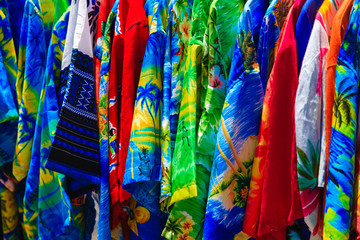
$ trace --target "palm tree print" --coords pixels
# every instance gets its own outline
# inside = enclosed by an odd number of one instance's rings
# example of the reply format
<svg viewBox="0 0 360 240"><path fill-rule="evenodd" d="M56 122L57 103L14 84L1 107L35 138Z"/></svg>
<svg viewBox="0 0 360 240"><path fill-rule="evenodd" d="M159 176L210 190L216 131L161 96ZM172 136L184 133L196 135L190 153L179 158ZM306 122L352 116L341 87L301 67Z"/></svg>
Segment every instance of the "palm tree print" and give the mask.
<svg viewBox="0 0 360 240"><path fill-rule="evenodd" d="M244 29L240 32L239 39L239 44L241 47L241 52L244 63L245 70L250 71L258 68L258 64L256 60L256 48L252 38L252 33L250 29L247 33L246 33Z"/></svg>
<svg viewBox="0 0 360 240"><path fill-rule="evenodd" d="M138 91L138 101L140 101L141 106L141 110L143 110L144 105L145 105L152 119L154 125L155 127L155 119L152 110L153 108L155 116L156 117L159 111L160 107L161 92L159 88L154 84L152 82L153 78L151 80L147 82L145 86L139 86Z"/></svg>
<svg viewBox="0 0 360 240"><path fill-rule="evenodd" d="M231 185L235 180L233 191L235 195L233 202L233 204L240 206L240 207L245 206L249 190L249 186L251 179L251 167L253 162L253 158L246 161L242 161L238 153L237 153L231 137L226 128L223 117L221 117L221 127L224 134L225 139L226 139L234 157L236 165L233 164L228 157L224 154L218 140L217 144L220 154L232 171L231 175L226 181L225 179L218 183L210 193L209 198L223 191Z"/></svg>
<svg viewBox="0 0 360 240"><path fill-rule="evenodd" d="M35 118L36 114L37 113L29 114L28 113L26 108L21 108L20 112L19 123L19 132L20 134L18 138L18 144L26 143L17 154L21 154L19 153L28 145L30 140L31 140L32 136L31 131L32 133L35 126L36 120Z"/></svg>
<svg viewBox="0 0 360 240"><path fill-rule="evenodd" d="M165 232L171 236L171 240L173 240L175 235L176 237L177 235L182 233L182 227L181 222L184 218L185 217L176 219L172 214L167 221L164 231Z"/></svg>
<svg viewBox="0 0 360 240"><path fill-rule="evenodd" d="M356 96L357 94L357 88L351 85L346 85L346 82L348 82L348 77L345 77L340 83L338 87L338 89L335 93L334 105L333 110L336 121L335 123L335 127L337 127L337 123L339 128L341 127L342 123L349 125L351 120L351 107L349 99ZM341 69L341 65L345 65L344 64L339 58L338 61L338 68Z"/></svg>

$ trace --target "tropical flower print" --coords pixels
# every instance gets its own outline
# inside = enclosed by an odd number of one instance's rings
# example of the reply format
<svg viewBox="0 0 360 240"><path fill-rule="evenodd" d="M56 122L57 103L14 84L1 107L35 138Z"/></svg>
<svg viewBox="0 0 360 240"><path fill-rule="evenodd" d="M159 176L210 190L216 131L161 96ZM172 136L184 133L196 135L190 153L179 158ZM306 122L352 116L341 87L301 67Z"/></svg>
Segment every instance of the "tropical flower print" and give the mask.
<svg viewBox="0 0 360 240"><path fill-rule="evenodd" d="M214 77L209 79L209 85L214 88L221 89L222 85L223 85L223 81L220 79L219 75L216 75L215 73Z"/></svg>
<svg viewBox="0 0 360 240"><path fill-rule="evenodd" d="M188 20L186 20L182 22L180 28L182 35L184 39L185 40L189 40L190 34L190 22L189 24Z"/></svg>
<svg viewBox="0 0 360 240"><path fill-rule="evenodd" d="M138 230L138 224L143 224L149 221L150 217L150 212L145 208L141 206L136 206L136 202L133 198L132 200L131 198L128 210L129 211L129 215L128 224L129 226L136 235L139 235Z"/></svg>
<svg viewBox="0 0 360 240"><path fill-rule="evenodd" d="M181 127L186 128L179 120L179 115L183 90L183 84L185 73L186 61L188 54L188 47L190 39L190 31L193 2L195 0L170 0L168 7L168 23L166 31L166 50L164 58L163 100L162 123L162 132L164 132L166 137L162 142L162 165L172 173L172 163L178 127L181 125ZM170 188L172 183L162 180L161 191L161 199L164 200L172 195L175 189ZM172 176L170 174L170 182Z"/></svg>
<svg viewBox="0 0 360 240"><path fill-rule="evenodd" d="M160 1L155 10L152 22L151 33L148 40L142 65L134 110L134 114L131 127L131 132L124 176L123 181L123 189L132 195L139 205L147 209L150 214L150 220L142 224L137 225L137 233L140 238L159 239L166 221L167 215L160 210L160 187L162 172L162 150L161 139L165 139L165 135L162 135L161 122L163 103L163 89L164 63L166 36L165 32L166 26L166 22L161 21L167 18L167 1ZM156 25L157 31L152 28Z"/></svg>
<svg viewBox="0 0 360 240"><path fill-rule="evenodd" d="M185 232L189 232L193 230L192 226L196 224L195 223L190 217L185 220L186 221L181 222L182 230Z"/></svg>
<svg viewBox="0 0 360 240"><path fill-rule="evenodd" d="M265 13L267 5L266 1L251 0L246 3L243 11L238 21L238 25L236 41L229 78L226 88L227 88L226 96L224 105L220 119L219 130L217 136L216 146L214 160L212 167L208 198L205 217L204 230L204 239L214 239L222 237L225 239L233 239L243 235L242 230L243 218L247 201L256 146L257 146L263 99L262 85L256 58L256 51L255 42L258 38L262 17Z"/></svg>
<svg viewBox="0 0 360 240"><path fill-rule="evenodd" d="M185 214L181 215L177 218L174 217L174 215L171 215L168 220L164 230L165 236L168 239L186 239L190 240L197 239L190 236L193 230L193 226L197 224L195 222L190 215L185 213Z"/></svg>
<svg viewBox="0 0 360 240"><path fill-rule="evenodd" d="M336 67L335 88L335 96L333 110L332 128L327 182L326 191L324 225L324 239L350 239L351 214L355 181L354 176L355 168L356 145L358 118L358 88L359 56L358 45L360 41L360 34L358 26L360 23L360 17L359 0L355 0L350 17L349 23L343 43L340 49Z"/></svg>
<svg viewBox="0 0 360 240"><path fill-rule="evenodd" d="M194 238L188 235L190 234L187 232L186 232L182 234L179 234L177 240L193 240Z"/></svg>

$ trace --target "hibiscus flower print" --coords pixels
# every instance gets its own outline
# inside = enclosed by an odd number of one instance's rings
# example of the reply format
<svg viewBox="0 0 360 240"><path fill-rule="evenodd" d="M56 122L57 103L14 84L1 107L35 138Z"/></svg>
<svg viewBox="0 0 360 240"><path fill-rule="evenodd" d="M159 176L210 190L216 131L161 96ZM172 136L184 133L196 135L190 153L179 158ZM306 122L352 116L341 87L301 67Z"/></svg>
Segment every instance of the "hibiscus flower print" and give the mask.
<svg viewBox="0 0 360 240"><path fill-rule="evenodd" d="M178 233L178 237L177 240L194 240L194 238L188 235L190 234L186 232L187 233L179 234Z"/></svg>
<svg viewBox="0 0 360 240"><path fill-rule="evenodd" d="M190 35L190 24L189 22L185 20L185 22L184 20L180 26L181 33L182 33L185 40L188 40Z"/></svg>
<svg viewBox="0 0 360 240"><path fill-rule="evenodd" d="M187 232L187 233L192 231L193 230L192 226L196 224L195 223L192 219L187 218L185 221L181 222L182 230L183 232Z"/></svg>
<svg viewBox="0 0 360 240"><path fill-rule="evenodd" d="M221 89L222 85L223 85L223 81L220 79L218 75L214 75L214 77L209 80L209 84L211 87Z"/></svg>

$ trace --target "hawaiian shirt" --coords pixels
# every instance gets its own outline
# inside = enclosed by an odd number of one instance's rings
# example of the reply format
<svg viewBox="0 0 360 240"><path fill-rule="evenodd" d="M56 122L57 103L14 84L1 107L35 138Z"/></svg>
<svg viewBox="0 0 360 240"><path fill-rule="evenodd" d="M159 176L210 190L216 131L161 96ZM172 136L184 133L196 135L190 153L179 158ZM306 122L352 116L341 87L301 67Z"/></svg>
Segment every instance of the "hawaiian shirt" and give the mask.
<svg viewBox="0 0 360 240"><path fill-rule="evenodd" d="M297 165L295 145L295 133L294 112L296 91L298 83L296 46L295 33L295 23L306 0L296 0L289 13L288 19L281 33L277 55L274 64L269 80L266 87L260 131L258 138L258 143L255 154L248 198L243 228L245 233L252 237L275 237L279 239L285 239L286 231L286 226L292 225L295 220L302 217L302 212L299 194L297 176ZM295 64L287 65L283 62L290 62ZM273 212L277 212L275 217Z"/></svg>
<svg viewBox="0 0 360 240"><path fill-rule="evenodd" d="M249 0L246 4L238 22L238 26L236 42L228 83L226 97L221 117L219 131L217 137L217 142L211 174L205 219L204 230L204 239L214 239L222 237L226 239L234 239L234 237L244 235L241 230L245 212L246 203L251 177L251 168L257 144L257 137L260 125L263 100L264 96L258 63L257 64L256 53L258 40L263 17L267 9L269 1Z"/></svg>
<svg viewBox="0 0 360 240"><path fill-rule="evenodd" d="M18 132L15 153L15 158L13 164L13 173L16 179L19 181L26 177L29 168L36 120L43 77L45 72L47 43L50 38L51 32L48 28L51 23L52 26L53 10L43 13L39 10L50 4L49 0L39 1L41 0L27 0L25 4L24 15L22 23L20 41L18 63L18 69L16 86L19 111Z"/></svg>
<svg viewBox="0 0 360 240"><path fill-rule="evenodd" d="M357 119L358 113L358 93L359 51L357 47L360 41L360 33L358 27L360 20L360 2L356 0L353 6L348 27L339 54L336 67L335 88L335 93L332 126L328 173L326 192L324 224L324 239L350 239L350 234L351 216L354 182L354 169L356 149L356 136L358 123Z"/></svg>
<svg viewBox="0 0 360 240"><path fill-rule="evenodd" d="M298 178L301 202L303 207L303 213L310 230L314 236L320 233L319 211L321 211L322 191L318 187L319 178L324 177L325 172L324 167L320 162L325 163L325 155L320 155L320 153L325 153L325 145L321 145L325 142L325 96L327 55L329 48L329 41L330 31L334 17L339 6L342 2L334 3L328 0L325 0L316 17L313 28L304 57L299 77L299 83L296 96L295 107L295 115L296 141L298 157Z"/></svg>
<svg viewBox="0 0 360 240"><path fill-rule="evenodd" d="M146 48L141 71L134 110L134 115L132 123L131 132L125 170L123 181L123 189L130 193L137 202L132 201L129 208L129 225L136 235L143 239L159 239L167 217L160 209L159 203L161 174L161 135L162 89L166 34L166 25L168 0L161 0L158 4L151 23L150 34ZM132 215L135 212L139 212L140 216Z"/></svg>

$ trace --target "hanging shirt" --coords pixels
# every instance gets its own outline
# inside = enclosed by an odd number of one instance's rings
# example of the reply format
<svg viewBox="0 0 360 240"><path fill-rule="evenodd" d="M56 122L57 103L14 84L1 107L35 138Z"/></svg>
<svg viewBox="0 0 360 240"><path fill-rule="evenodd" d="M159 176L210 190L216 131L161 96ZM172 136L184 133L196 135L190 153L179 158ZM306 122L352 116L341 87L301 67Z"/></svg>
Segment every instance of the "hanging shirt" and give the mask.
<svg viewBox="0 0 360 240"><path fill-rule="evenodd" d="M328 169L329 155L331 137L332 123L333 110L335 91L335 80L336 66L338 54L348 26L350 15L354 0L344 0L344 3L341 5L334 18L331 32L331 36L329 49L327 61L326 86L326 100L325 104L326 132L326 148L321 150L325 150L326 152L320 155L326 154L325 164L323 164L325 173L323 175L324 180L322 186L326 186L326 182ZM322 169L319 169L319 181L320 179L320 174ZM324 193L324 198L326 195Z"/></svg>
<svg viewBox="0 0 360 240"><path fill-rule="evenodd" d="M121 218L123 225L127 226L126 217L121 205L126 205L131 195L123 189L122 185L126 163L135 101L138 84L144 55L149 34L149 28L143 0L137 0L135 1L122 1L119 7L119 13L117 19L119 18L118 33L116 29L112 49L112 56L110 76L110 92L109 119L111 126L109 134L110 148L109 156L110 160L110 181L116 184L110 184L112 191L112 201L115 200L112 210L113 216L112 220L115 227Z"/></svg>
<svg viewBox="0 0 360 240"><path fill-rule="evenodd" d="M181 1L173 0L169 2L168 11L168 17L166 48L164 67L163 94L162 129L162 137L161 141L162 151L162 168L166 171L163 175L161 189L161 199L162 201L170 196L172 191L171 186L171 176L169 176L171 169L171 163L174 150L178 124L180 106L180 102L182 97L182 89L185 70L185 64L190 37L191 13L192 15L193 0Z"/></svg>
<svg viewBox="0 0 360 240"><path fill-rule="evenodd" d="M128 152L123 183L123 188L131 194L137 202L132 204L129 208L130 219L131 223L130 228L134 231L136 235L143 239L159 239L166 220L166 215L159 209L159 201L161 174L161 147L160 145L162 101L161 97L162 87L165 42L166 36L165 31L167 23L162 21L167 18L167 13L166 8L168 5L168 0L161 0L158 5L153 20L142 66L134 111ZM137 210L141 216L131 216L132 212Z"/></svg>
<svg viewBox="0 0 360 240"><path fill-rule="evenodd" d="M258 41L262 19L269 3L268 1L249 0L246 4L238 22L237 38L231 67L227 89L227 93L221 118L214 159L211 175L204 227L204 239L211 239L221 238L228 239L234 239L234 237L247 236L241 231L244 218L247 197L251 176L251 168L257 143L257 137L260 125L262 106L264 94L258 65L256 57L256 48Z"/></svg>
<svg viewBox="0 0 360 240"><path fill-rule="evenodd" d="M120 124L121 128L120 137L120 156L119 179L122 184L125 169L131 131L136 95L144 56L147 43L149 36L149 29L144 7L144 0L133 0L131 1L123 1L123 6L122 15L127 16L122 23L123 25L124 34L123 38L124 44L123 69L121 87L121 117ZM128 199L130 196L121 186L120 191L120 196L122 201ZM126 3L128 6L128 11L125 7Z"/></svg>
<svg viewBox="0 0 360 240"><path fill-rule="evenodd" d="M213 156L216 144L216 136L221 113L225 98L226 86L236 39L237 26L232 24L239 19L244 6L244 1L234 1L230 2L214 1L210 4L209 15L203 41L203 45L205 49L202 62L202 80L199 89L201 93L199 97L201 113L198 119L199 123L196 147L196 154L195 159L182 157L177 157L184 154L192 148L186 138L188 135L185 123L179 121L177 136L177 141L182 144L176 145L171 167L171 181L172 195L170 204L176 203L171 211L167 227L163 233L170 240L174 233L170 227L173 221L183 222L192 225L188 234L186 229L179 235L184 237L187 233L190 237L197 238L202 238L203 231L201 231L205 215L206 202ZM227 15L227 18L218 17ZM180 151L184 153L180 155Z"/></svg>
<svg viewBox="0 0 360 240"><path fill-rule="evenodd" d="M0 136L2 140L0 144L0 167L7 163L11 164L13 160L16 140L17 130L18 106L16 92L16 85L17 61L12 34L6 11L7 10L6 6L0 6L0 52L1 50L0 59L0 82L1 86L0 91L0 112L2 113L0 117Z"/></svg>
<svg viewBox="0 0 360 240"><path fill-rule="evenodd" d="M63 71L62 80L67 82L66 87L62 91L66 92L63 99L59 120L56 129L54 142L52 144L48 159L45 168L62 173L77 179L81 179L86 181L90 184L100 184L99 139L98 121L97 120L95 94L95 85L93 75L93 41L95 17L89 19L88 15L97 15L95 4L89 1L88 5L81 0L76 2L72 8L69 23L72 28L69 28L65 44L62 66Z"/></svg>
<svg viewBox="0 0 360 240"><path fill-rule="evenodd" d="M100 73L101 77L100 81L99 98L99 119L100 151L100 164L101 170L100 177L101 175L100 184L100 206L98 239L111 239L110 233L109 214L110 210L109 199L109 135L110 130L108 118L109 110L109 88L110 68L112 37L114 35L115 25L115 21L118 13L119 5L119 0L117 0L114 4L107 20L105 28L103 32L101 66Z"/></svg>
<svg viewBox="0 0 360 240"><path fill-rule="evenodd" d="M115 25L112 38L112 44L110 54L111 54L109 84L108 94L109 102L108 118L109 124L109 180L110 202L110 225L112 232L112 237L118 236L117 230L121 220L126 218L126 216L122 217L122 215L126 215L121 206L120 193L121 185L120 185L118 173L119 169L119 149L120 131L121 129L119 124L121 104L121 90L122 70L124 41L123 40L121 12L127 9L123 9L120 3L118 5L117 15L115 19Z"/></svg>
<svg viewBox="0 0 360 240"><path fill-rule="evenodd" d="M202 73L203 40L207 25L210 7L212 0L195 0L193 3L191 18L190 37L184 75L182 95L179 117L177 133L175 144L175 154L172 161L181 161L197 163L195 156L196 152L196 133L198 124L201 114L199 101L201 97L199 93ZM207 190L207 184L201 184L205 179L205 183L209 175L209 171L205 171L201 165L195 165L198 184L197 188L197 192L202 198L191 198L177 202L170 207L169 203L171 199L162 199L161 206L166 211L170 211L170 215L162 235L168 239L176 237L187 238L185 237L202 238L202 222L204 218ZM163 187L171 188L171 183L170 172L168 168L163 166L162 173L162 181ZM179 233L176 228L181 229ZM196 209L196 211L191 211L191 209Z"/></svg>
<svg viewBox="0 0 360 240"><path fill-rule="evenodd" d="M271 235L280 239L285 239L285 227L293 224L295 220L302 217L302 213L298 190L295 139L294 108L296 91L298 83L297 70L297 63L295 32L295 24L305 0L297 0L290 11L286 24L279 41L279 46L277 55L274 65L266 90L263 109L261 126L259 135L258 144L255 155L250 187L249 198L247 204L246 215L244 221L244 232L253 237L270 237ZM283 64L290 61L291 65Z"/></svg>
<svg viewBox="0 0 360 240"><path fill-rule="evenodd" d="M262 83L263 91L265 93L267 82L273 67L274 62L276 58L278 44L280 33L285 21L287 15L285 13L287 13L293 4L293 0L287 1L283 1L273 0L267 10L263 19L260 33L258 50L257 51L257 59L259 63L260 74ZM256 229L258 218L259 209L261 197L253 197L257 195L248 195L246 211L244 216L245 220L243 224L243 231L251 235L256 235ZM259 162L254 159L252 174L252 180L255 180L253 172L259 169ZM261 178L256 179L261 185ZM282 8L286 10L283 13Z"/></svg>
<svg viewBox="0 0 360 240"><path fill-rule="evenodd" d="M65 191L66 187L65 177L61 174L47 170L44 166L48 155L58 119L58 112L59 106L57 100L57 94L55 85L59 84L62 55L62 51L65 41L67 26L70 11L69 9L54 27L48 54L46 72L41 93L39 109L35 130L34 141L30 167L26 183L24 202L25 213L24 217L24 221L27 237L31 239L43 238L46 239L68 239L79 235L81 239L85 231L83 226L84 222L82 207L77 204L70 206L70 199Z"/></svg>
<svg viewBox="0 0 360 240"><path fill-rule="evenodd" d="M326 190L324 226L324 238L349 239L350 235L351 214L354 182L354 170L355 158L357 119L358 113L358 78L359 66L358 64L359 58L357 46L360 41L360 34L358 27L360 20L360 12L358 8L359 1L355 0L354 3L345 37L339 52L336 69L335 86L335 93L332 126L332 136L330 148L327 185Z"/></svg>
<svg viewBox="0 0 360 240"><path fill-rule="evenodd" d="M326 0L316 16L313 28L304 57L300 73L295 105L295 113L296 141L298 157L298 178L302 207L305 220L313 236L318 235L320 238L320 224L322 192L318 187L318 182L324 182L318 178L324 177L324 167L320 165L320 161L325 162L325 155L320 155L321 149L326 146L322 144L322 140L325 139L325 96L327 55L329 48L329 38L334 17L338 8L342 2L340 0L336 3Z"/></svg>
<svg viewBox="0 0 360 240"><path fill-rule="evenodd" d="M16 179L19 181L26 177L29 168L36 120L38 110L40 93L45 70L46 49L49 41L50 35L48 30L50 15L52 20L52 16L51 11L43 14L40 6L46 6L50 3L46 0L42 1L38 0L27 0L25 4L23 20L21 30L18 65L17 81L16 85L19 110L18 132L15 153L15 158L13 164L13 173Z"/></svg>
<svg viewBox="0 0 360 240"><path fill-rule="evenodd" d="M4 66L3 68L5 71L3 77L8 79L2 81L3 84L8 83L2 87L2 94L8 98L1 100L4 101L5 105L9 107L10 112L15 110L17 116L18 107L16 87L17 73L17 61L14 35L12 31L12 25L10 21L10 16L8 8L6 1L1 1L0 5L1 15L1 31L2 33L0 41L2 62ZM0 122L4 122L8 119L11 119L14 113L7 113L7 111L0 111L3 113L0 119ZM15 109L11 108L15 107Z"/></svg>
<svg viewBox="0 0 360 240"><path fill-rule="evenodd" d="M302 8L300 14L296 23L295 37L297 46L297 55L298 61L297 59L298 67L298 73L300 73L300 71L302 64L305 52L307 48L315 17L318 11L324 0L307 0L303 7Z"/></svg>

